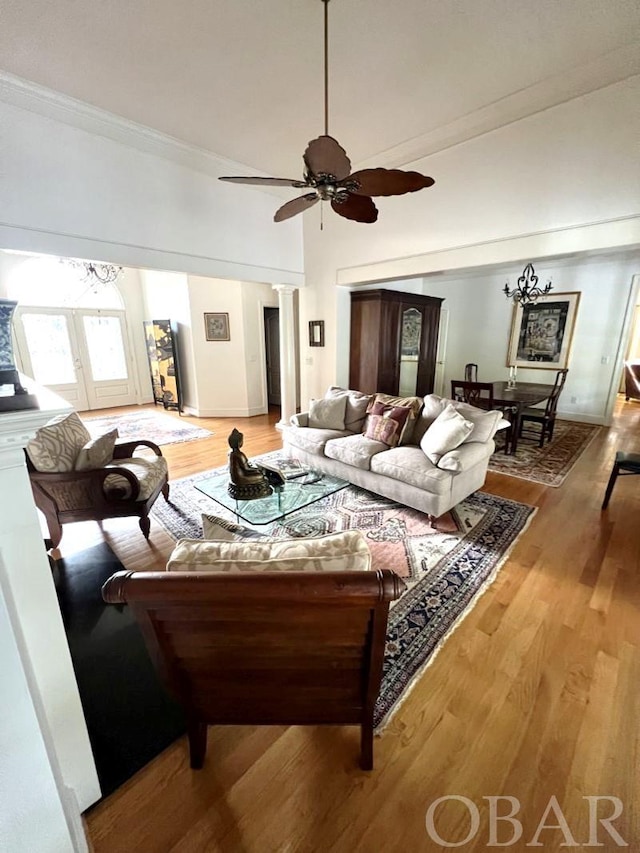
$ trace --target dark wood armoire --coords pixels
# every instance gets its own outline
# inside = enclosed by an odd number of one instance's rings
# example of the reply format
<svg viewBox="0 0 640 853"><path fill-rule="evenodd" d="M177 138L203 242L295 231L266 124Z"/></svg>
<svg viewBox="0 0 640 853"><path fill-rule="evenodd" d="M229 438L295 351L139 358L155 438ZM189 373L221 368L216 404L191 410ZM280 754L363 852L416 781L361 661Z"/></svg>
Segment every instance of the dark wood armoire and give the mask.
<svg viewBox="0 0 640 853"><path fill-rule="evenodd" d="M441 304L443 300L439 298L381 289L357 291L351 292L350 387L369 393L378 392L404 396L421 396L433 392Z"/></svg>

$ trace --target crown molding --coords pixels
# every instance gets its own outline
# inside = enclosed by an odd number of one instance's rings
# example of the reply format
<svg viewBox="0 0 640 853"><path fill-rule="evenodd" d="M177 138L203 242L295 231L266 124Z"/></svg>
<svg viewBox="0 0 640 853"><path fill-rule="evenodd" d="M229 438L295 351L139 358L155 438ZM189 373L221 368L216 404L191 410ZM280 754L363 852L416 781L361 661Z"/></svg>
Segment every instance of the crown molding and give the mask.
<svg viewBox="0 0 640 853"><path fill-rule="evenodd" d="M640 53L636 42L600 56L588 64L576 67L565 73L547 78L538 83L500 99L454 121L381 152L357 164L357 168L386 167L402 167L520 120L574 99L621 82L640 74Z"/></svg>
<svg viewBox="0 0 640 853"><path fill-rule="evenodd" d="M216 178L224 174L241 174L249 176L262 176L263 174L254 168L213 153L81 101L6 72L0 71L0 100L10 105L103 137L146 153L166 159Z"/></svg>

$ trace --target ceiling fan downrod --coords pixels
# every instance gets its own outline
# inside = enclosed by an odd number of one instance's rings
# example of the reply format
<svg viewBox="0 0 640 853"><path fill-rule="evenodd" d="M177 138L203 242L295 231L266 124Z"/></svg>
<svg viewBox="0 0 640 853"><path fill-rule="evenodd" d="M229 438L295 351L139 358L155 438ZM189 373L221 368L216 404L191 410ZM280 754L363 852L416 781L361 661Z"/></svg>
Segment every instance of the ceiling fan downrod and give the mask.
<svg viewBox="0 0 640 853"><path fill-rule="evenodd" d="M328 8L329 0L322 0L324 7L324 120L324 135L329 136L328 129Z"/></svg>

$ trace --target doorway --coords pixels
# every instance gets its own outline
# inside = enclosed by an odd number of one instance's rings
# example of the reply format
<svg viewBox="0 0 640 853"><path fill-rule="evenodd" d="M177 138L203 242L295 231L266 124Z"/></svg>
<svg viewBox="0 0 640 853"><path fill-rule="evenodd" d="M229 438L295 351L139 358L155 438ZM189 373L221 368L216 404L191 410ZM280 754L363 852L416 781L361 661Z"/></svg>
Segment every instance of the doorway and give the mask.
<svg viewBox="0 0 640 853"><path fill-rule="evenodd" d="M274 307L264 307L265 348L267 400L268 406L281 406L280 345L279 309Z"/></svg>
<svg viewBox="0 0 640 853"><path fill-rule="evenodd" d="M81 411L136 404L137 397L131 369L131 357L127 340L124 310L17 307L14 326L20 370L68 401L76 409Z"/></svg>

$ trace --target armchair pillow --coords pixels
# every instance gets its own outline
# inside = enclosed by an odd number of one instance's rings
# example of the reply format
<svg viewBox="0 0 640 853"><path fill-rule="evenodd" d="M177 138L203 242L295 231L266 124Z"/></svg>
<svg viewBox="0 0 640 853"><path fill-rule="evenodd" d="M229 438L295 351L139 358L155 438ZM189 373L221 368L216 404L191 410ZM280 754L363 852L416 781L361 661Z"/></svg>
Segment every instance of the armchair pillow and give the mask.
<svg viewBox="0 0 640 853"><path fill-rule="evenodd" d="M75 463L75 470L80 471L89 470L103 467L112 461L116 439L118 436L118 430L114 429L101 436L86 443L80 451Z"/></svg>
<svg viewBox="0 0 640 853"><path fill-rule="evenodd" d="M329 399L311 400L309 409L308 426L311 428L345 431L345 414L347 398L343 396Z"/></svg>
<svg viewBox="0 0 640 853"><path fill-rule="evenodd" d="M26 451L34 467L38 471L52 473L61 473L73 471L76 460L80 451L91 438L90 434L75 411L55 417L44 426L38 429L34 438L30 440L26 447Z"/></svg>
<svg viewBox="0 0 640 853"><path fill-rule="evenodd" d="M474 425L470 420L466 420L452 405L447 405L443 411L435 420L424 434L420 442L420 447L428 458L434 465L438 465L440 458L445 454L461 445L474 429Z"/></svg>
<svg viewBox="0 0 640 853"><path fill-rule="evenodd" d="M234 541L179 540L170 557L167 567L167 571L198 572L212 571L225 573L284 571L313 572L318 571L368 571L371 567L371 555L363 533L358 530L349 530L316 538L299 538L286 540Z"/></svg>

